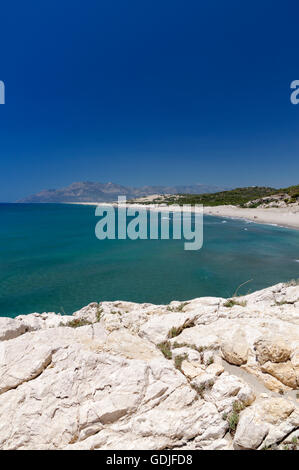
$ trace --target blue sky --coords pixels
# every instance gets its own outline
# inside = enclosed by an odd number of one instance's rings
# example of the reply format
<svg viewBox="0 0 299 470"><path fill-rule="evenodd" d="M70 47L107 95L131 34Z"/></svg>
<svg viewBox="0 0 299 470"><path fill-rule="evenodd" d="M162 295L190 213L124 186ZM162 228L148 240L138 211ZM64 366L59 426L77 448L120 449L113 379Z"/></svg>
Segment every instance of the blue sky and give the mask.
<svg viewBox="0 0 299 470"><path fill-rule="evenodd" d="M34 1L1 2L0 57L0 79L6 84L6 104L0 106L0 201L12 201L43 189L60 187L75 181L111 181L127 185L205 183L231 186L258 185L284 186L299 183L299 106L290 104L290 82L299 78L298 43L298 2L294 0L279 1L271 0L243 2L233 0L219 1L136 0Z"/></svg>

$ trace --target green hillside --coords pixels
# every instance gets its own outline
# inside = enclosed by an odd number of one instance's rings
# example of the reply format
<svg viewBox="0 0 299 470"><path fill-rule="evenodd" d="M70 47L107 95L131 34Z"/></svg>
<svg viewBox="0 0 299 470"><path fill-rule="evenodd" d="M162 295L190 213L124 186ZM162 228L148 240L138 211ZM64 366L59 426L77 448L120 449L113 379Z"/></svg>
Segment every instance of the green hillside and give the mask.
<svg viewBox="0 0 299 470"><path fill-rule="evenodd" d="M277 189L273 188L265 187L247 187L243 188L237 188L232 190L219 192L210 194L202 194L198 195L186 194L179 195L176 199L170 196L166 202L171 204L175 202L180 205L183 204L202 204L206 206L229 205L242 205L250 201L272 195L277 193Z"/></svg>
<svg viewBox="0 0 299 470"><path fill-rule="evenodd" d="M238 188L231 190L214 193L196 194L181 194L174 196L165 197L163 202L169 204L177 204L181 205L186 204L202 204L206 206L233 205L243 206L248 202L271 196L283 195L286 199L290 198L288 202L295 202L299 196L299 185L291 186L287 188L278 189L269 187L258 187L260 186ZM251 206L254 207L259 206L259 201ZM153 202L160 202L159 199Z"/></svg>
<svg viewBox="0 0 299 470"><path fill-rule="evenodd" d="M291 197L296 199L299 198L299 185L294 185L296 186L291 186L287 188L279 190L281 191L279 192L284 192L288 194Z"/></svg>

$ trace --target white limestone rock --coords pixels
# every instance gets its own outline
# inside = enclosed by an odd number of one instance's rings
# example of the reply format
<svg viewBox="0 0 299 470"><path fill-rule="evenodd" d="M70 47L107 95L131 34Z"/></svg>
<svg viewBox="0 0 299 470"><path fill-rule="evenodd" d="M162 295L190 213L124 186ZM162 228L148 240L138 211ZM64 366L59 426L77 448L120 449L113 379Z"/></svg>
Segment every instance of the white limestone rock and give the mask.
<svg viewBox="0 0 299 470"><path fill-rule="evenodd" d="M250 407L241 412L240 418L234 440L234 444L236 448L249 449L268 447L284 439L282 437L287 435L297 428L299 424L299 416L294 404L289 400L282 398L271 398L258 400Z"/></svg>
<svg viewBox="0 0 299 470"><path fill-rule="evenodd" d="M16 320L9 318L4 317L0 317L0 341L4 341L15 338L24 333L25 333L26 329L24 323L18 322Z"/></svg>
<svg viewBox="0 0 299 470"><path fill-rule="evenodd" d="M166 449L259 449L287 443L299 425L298 401L288 391L299 388L299 285L279 285L242 297L243 304L225 308L225 300L218 298L195 299L184 303L176 301L167 306L117 301L113 302L92 303L70 316L51 313L34 314L0 319L0 449ZM238 405L242 409L234 438L229 435L227 417ZM285 398L280 395L281 390L286 392Z"/></svg>
<svg viewBox="0 0 299 470"><path fill-rule="evenodd" d="M27 332L43 329L59 327L59 326L64 325L74 320L74 317L70 315L62 315L52 312L48 313L44 313L40 314L38 313L34 313L26 315L21 315L16 317L15 320L16 322L24 327Z"/></svg>

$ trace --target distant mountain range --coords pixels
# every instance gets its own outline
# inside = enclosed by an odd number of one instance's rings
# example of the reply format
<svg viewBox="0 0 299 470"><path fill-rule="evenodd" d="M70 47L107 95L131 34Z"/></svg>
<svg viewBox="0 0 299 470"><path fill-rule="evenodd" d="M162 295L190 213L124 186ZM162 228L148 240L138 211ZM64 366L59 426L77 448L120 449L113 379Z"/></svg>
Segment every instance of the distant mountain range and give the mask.
<svg viewBox="0 0 299 470"><path fill-rule="evenodd" d="M142 197L154 194L195 194L212 193L224 190L229 188L200 184L190 185L166 186L144 186L139 188L123 186L118 184L111 183L89 182L75 182L68 186L60 189L52 189L44 190L38 193L28 196L16 202L25 203L52 203L75 202L105 202L117 200L117 196L125 195L128 199Z"/></svg>

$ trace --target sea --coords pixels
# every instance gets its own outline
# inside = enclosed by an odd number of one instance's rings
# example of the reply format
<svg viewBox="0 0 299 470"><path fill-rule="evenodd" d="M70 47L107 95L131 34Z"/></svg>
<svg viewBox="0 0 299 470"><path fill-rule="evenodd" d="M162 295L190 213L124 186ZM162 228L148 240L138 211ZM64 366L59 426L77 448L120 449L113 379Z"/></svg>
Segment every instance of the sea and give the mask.
<svg viewBox="0 0 299 470"><path fill-rule="evenodd" d="M184 251L184 240L129 240L99 240L94 233L99 218L95 214L95 207L69 204L0 204L0 316L14 317L21 314L52 312L70 314L91 302L112 301L118 300L164 304L176 299L181 301L204 296L231 297L241 284L245 283L237 293L244 294L279 283L299 278L299 231L276 226L257 224L248 221L209 216L204 216L203 231L204 236L203 247L197 251Z"/></svg>

